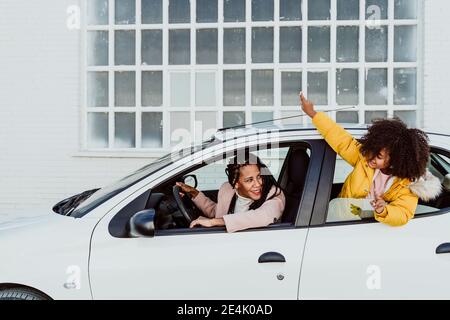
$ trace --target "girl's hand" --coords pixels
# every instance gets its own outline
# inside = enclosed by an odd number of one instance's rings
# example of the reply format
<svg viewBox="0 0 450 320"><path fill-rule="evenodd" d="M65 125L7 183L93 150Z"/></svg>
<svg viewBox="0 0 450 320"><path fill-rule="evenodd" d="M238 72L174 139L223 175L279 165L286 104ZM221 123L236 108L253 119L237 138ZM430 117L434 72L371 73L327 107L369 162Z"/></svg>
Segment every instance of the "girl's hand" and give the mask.
<svg viewBox="0 0 450 320"><path fill-rule="evenodd" d="M371 204L376 212L378 213L382 213L384 209L387 204L382 198L381 196L377 195L376 194L376 199L371 201Z"/></svg>
<svg viewBox="0 0 450 320"><path fill-rule="evenodd" d="M303 111L312 118L315 116L316 112L314 109L314 104L310 101L305 98L302 91L299 95L300 101L300 103Z"/></svg>
<svg viewBox="0 0 450 320"><path fill-rule="evenodd" d="M211 219L206 217L200 216L195 220L191 222L190 227L191 228L198 225L205 227L224 226L225 224L223 218L213 218Z"/></svg>
<svg viewBox="0 0 450 320"><path fill-rule="evenodd" d="M176 182L176 185L180 187L182 191L186 193L191 195L192 198L195 198L199 192L198 190L192 187L181 182ZM184 196L184 194L180 193L181 196Z"/></svg>

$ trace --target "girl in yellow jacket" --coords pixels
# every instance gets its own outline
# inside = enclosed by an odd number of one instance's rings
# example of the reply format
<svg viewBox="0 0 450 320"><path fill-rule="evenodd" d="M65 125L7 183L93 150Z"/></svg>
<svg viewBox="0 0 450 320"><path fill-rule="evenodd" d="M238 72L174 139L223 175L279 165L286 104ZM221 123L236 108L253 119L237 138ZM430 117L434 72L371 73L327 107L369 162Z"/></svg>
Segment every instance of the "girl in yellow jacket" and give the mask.
<svg viewBox="0 0 450 320"><path fill-rule="evenodd" d="M428 138L423 131L413 128L408 128L400 119L385 119L375 120L369 128L367 133L358 141L324 113L315 111L313 103L306 99L300 92L300 100L303 111L312 118L312 122L333 150L352 166L353 170L346 179L338 198L369 198L374 209L374 216L377 221L393 226L405 225L414 215L418 202L419 197L425 201L431 200L438 196L441 191L441 184L438 178L432 175L427 169L429 154Z"/></svg>

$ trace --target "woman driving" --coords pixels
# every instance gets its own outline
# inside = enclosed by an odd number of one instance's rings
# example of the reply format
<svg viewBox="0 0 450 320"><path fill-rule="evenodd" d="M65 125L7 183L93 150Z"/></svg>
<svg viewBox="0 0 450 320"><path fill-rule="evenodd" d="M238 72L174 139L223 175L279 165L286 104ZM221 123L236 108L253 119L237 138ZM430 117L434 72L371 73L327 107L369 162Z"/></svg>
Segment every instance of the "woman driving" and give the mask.
<svg viewBox="0 0 450 320"><path fill-rule="evenodd" d="M220 188L218 192L217 204L201 192L192 187L180 182L175 183L185 192L190 195L195 205L205 214L190 223L191 228L198 225L204 227L225 226L228 233L251 228L263 227L278 221L282 215L285 205L285 198L282 190L266 165L256 156L246 151L244 155L239 155L232 158L225 169L228 179Z"/></svg>

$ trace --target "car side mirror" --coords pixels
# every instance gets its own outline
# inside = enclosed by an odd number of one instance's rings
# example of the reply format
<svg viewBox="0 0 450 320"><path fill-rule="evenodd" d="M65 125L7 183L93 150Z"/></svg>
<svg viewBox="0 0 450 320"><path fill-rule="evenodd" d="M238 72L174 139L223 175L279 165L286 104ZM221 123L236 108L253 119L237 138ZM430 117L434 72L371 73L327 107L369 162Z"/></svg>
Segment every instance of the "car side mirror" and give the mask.
<svg viewBox="0 0 450 320"><path fill-rule="evenodd" d="M194 188L196 188L198 183L197 180L196 175L192 174L190 175L183 176L183 183L190 186Z"/></svg>
<svg viewBox="0 0 450 320"><path fill-rule="evenodd" d="M148 210L143 210L136 213L131 217L128 224L129 236L134 238L141 237L154 237L155 231L155 209L146 209Z"/></svg>

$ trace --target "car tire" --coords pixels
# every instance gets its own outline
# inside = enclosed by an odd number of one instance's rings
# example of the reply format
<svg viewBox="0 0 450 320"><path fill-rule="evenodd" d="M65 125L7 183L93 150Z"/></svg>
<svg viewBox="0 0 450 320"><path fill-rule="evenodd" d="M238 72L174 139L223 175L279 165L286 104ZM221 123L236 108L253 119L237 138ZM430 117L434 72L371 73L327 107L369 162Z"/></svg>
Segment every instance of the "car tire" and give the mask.
<svg viewBox="0 0 450 320"><path fill-rule="evenodd" d="M48 297L33 290L25 288L10 288L6 289L0 290L0 300L48 300Z"/></svg>

